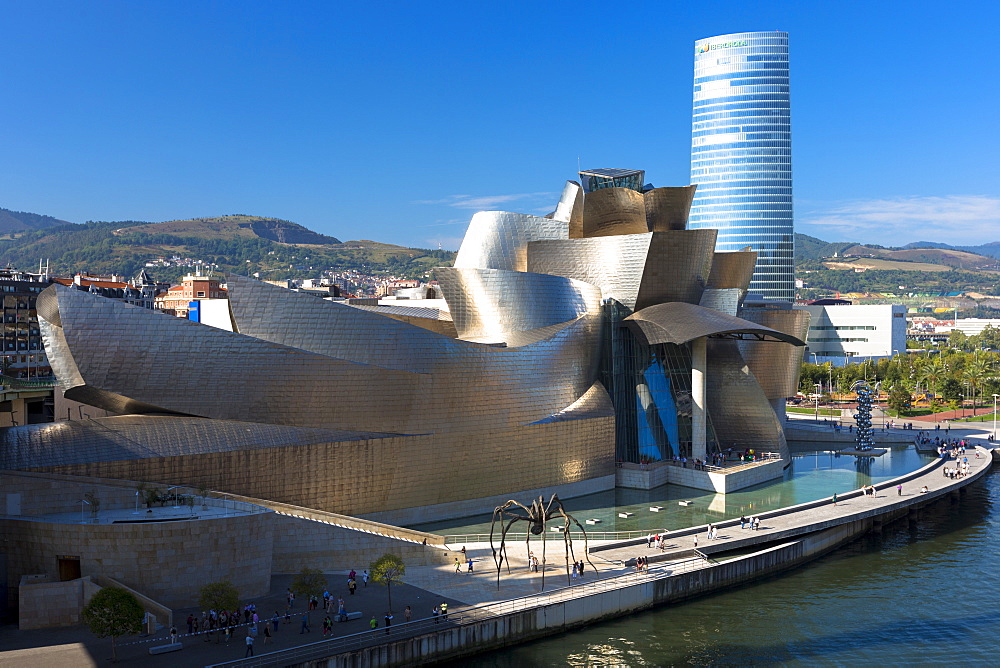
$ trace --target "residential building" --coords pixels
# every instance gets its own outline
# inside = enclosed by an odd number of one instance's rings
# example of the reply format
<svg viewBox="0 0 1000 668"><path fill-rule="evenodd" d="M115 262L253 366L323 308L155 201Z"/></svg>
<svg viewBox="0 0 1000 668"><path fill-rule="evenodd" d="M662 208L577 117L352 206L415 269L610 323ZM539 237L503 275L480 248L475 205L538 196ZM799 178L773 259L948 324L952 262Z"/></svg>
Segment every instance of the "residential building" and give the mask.
<svg viewBox="0 0 1000 668"><path fill-rule="evenodd" d="M50 282L48 276L42 273L36 274L20 271L9 267L0 270L0 291L2 295L2 330L0 366L4 375L23 379L49 378L52 374L43 344L36 313L36 297Z"/></svg>
<svg viewBox="0 0 1000 668"><path fill-rule="evenodd" d="M758 255L750 291L770 299L794 301L794 268L788 34L780 31L729 33L696 41L695 48L691 172L691 182L698 186L690 214L690 229L719 229L716 251L736 251L748 246Z"/></svg>
<svg viewBox="0 0 1000 668"><path fill-rule="evenodd" d="M165 292L158 295L155 300L155 308L165 313L179 317L187 318L191 308L191 302L204 299L227 299L227 291L222 285L222 279L212 276L204 276L200 274L186 275L182 280L181 285L174 286Z"/></svg>

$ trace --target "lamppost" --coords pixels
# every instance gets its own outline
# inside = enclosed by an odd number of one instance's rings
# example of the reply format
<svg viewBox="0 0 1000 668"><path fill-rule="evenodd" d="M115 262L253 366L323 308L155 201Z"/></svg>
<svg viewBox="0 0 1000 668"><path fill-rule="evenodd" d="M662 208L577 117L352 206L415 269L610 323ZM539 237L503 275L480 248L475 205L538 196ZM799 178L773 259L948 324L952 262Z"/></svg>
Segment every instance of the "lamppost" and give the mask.
<svg viewBox="0 0 1000 668"><path fill-rule="evenodd" d="M85 510L86 506L91 505L91 503L85 499L81 499L81 519L80 524L86 524L85 515Z"/></svg>
<svg viewBox="0 0 1000 668"><path fill-rule="evenodd" d="M821 391L820 393L821 388L821 384L814 384L815 389L816 387L817 392L815 395L815 420L818 424L819 414L819 402Z"/></svg>
<svg viewBox="0 0 1000 668"><path fill-rule="evenodd" d="M995 443L997 436L997 412L998 398L1000 398L1000 395L996 394L993 394L994 402L994 407L993 430L993 439Z"/></svg>
<svg viewBox="0 0 1000 668"><path fill-rule="evenodd" d="M166 491L168 492L174 489L175 493L174 495L175 497L173 508L175 509L179 508L177 501L178 496L176 490L177 490L179 486L171 486L173 487L169 487Z"/></svg>

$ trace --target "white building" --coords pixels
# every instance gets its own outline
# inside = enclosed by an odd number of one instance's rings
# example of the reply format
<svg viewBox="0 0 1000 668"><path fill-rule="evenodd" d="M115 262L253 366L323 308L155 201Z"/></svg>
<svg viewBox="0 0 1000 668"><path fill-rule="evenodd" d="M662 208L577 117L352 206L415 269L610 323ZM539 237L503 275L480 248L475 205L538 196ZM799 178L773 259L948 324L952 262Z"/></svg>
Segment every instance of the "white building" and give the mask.
<svg viewBox="0 0 1000 668"><path fill-rule="evenodd" d="M906 307L901 305L810 305L794 307L810 312L811 317L804 360L821 364L828 361L838 366L868 358L889 357L895 353L904 353L906 348Z"/></svg>
<svg viewBox="0 0 1000 668"><path fill-rule="evenodd" d="M937 328L937 331L960 331L968 336L979 335L988 326L994 329L1000 329L1000 319L963 318L955 320L954 326L949 326Z"/></svg>

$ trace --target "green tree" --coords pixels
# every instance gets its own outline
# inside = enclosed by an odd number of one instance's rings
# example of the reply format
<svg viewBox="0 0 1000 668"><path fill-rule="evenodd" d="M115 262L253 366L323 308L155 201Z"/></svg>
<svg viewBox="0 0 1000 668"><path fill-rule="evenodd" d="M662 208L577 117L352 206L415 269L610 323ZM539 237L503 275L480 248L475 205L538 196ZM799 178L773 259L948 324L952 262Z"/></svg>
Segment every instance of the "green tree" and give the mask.
<svg viewBox="0 0 1000 668"><path fill-rule="evenodd" d="M401 582L405 572L405 564L399 556L390 553L386 553L370 564L369 571L373 580L387 585L388 603L388 608L390 612L392 611L391 598L391 584Z"/></svg>
<svg viewBox="0 0 1000 668"><path fill-rule="evenodd" d="M326 578L320 570L306 567L302 569L299 573L293 580L290 587L293 592L301 597L306 597L312 595L318 595L328 586Z"/></svg>
<svg viewBox="0 0 1000 668"><path fill-rule="evenodd" d="M953 378L948 378L939 385L942 397L950 403L958 404L961 400L963 396L963 388L960 382L959 382Z"/></svg>
<svg viewBox="0 0 1000 668"><path fill-rule="evenodd" d="M83 621L98 638L112 637L112 661L117 663L116 640L118 636L139 634L142 630L143 609L136 597L124 589L116 587L106 587L97 592L82 610Z"/></svg>
<svg viewBox="0 0 1000 668"><path fill-rule="evenodd" d="M200 589L199 606L203 611L213 610L220 611L224 610L231 611L238 608L240 601L239 591L230 581L226 580L206 584Z"/></svg>
<svg viewBox="0 0 1000 668"><path fill-rule="evenodd" d="M909 391L901 385L896 385L888 392L888 404L891 409L896 411L897 415L902 415L903 412L910 409L911 405L911 395Z"/></svg>

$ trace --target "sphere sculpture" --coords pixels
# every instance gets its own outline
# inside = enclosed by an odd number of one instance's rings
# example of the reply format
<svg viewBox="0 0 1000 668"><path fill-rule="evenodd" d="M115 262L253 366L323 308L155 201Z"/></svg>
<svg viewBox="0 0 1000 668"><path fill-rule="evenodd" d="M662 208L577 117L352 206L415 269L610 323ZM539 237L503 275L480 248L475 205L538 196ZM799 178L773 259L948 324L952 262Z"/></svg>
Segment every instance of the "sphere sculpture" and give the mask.
<svg viewBox="0 0 1000 668"><path fill-rule="evenodd" d="M854 416L856 423L856 434L857 451L872 450L874 445L872 419L873 390L865 381L858 381L853 388L857 395L857 412Z"/></svg>

